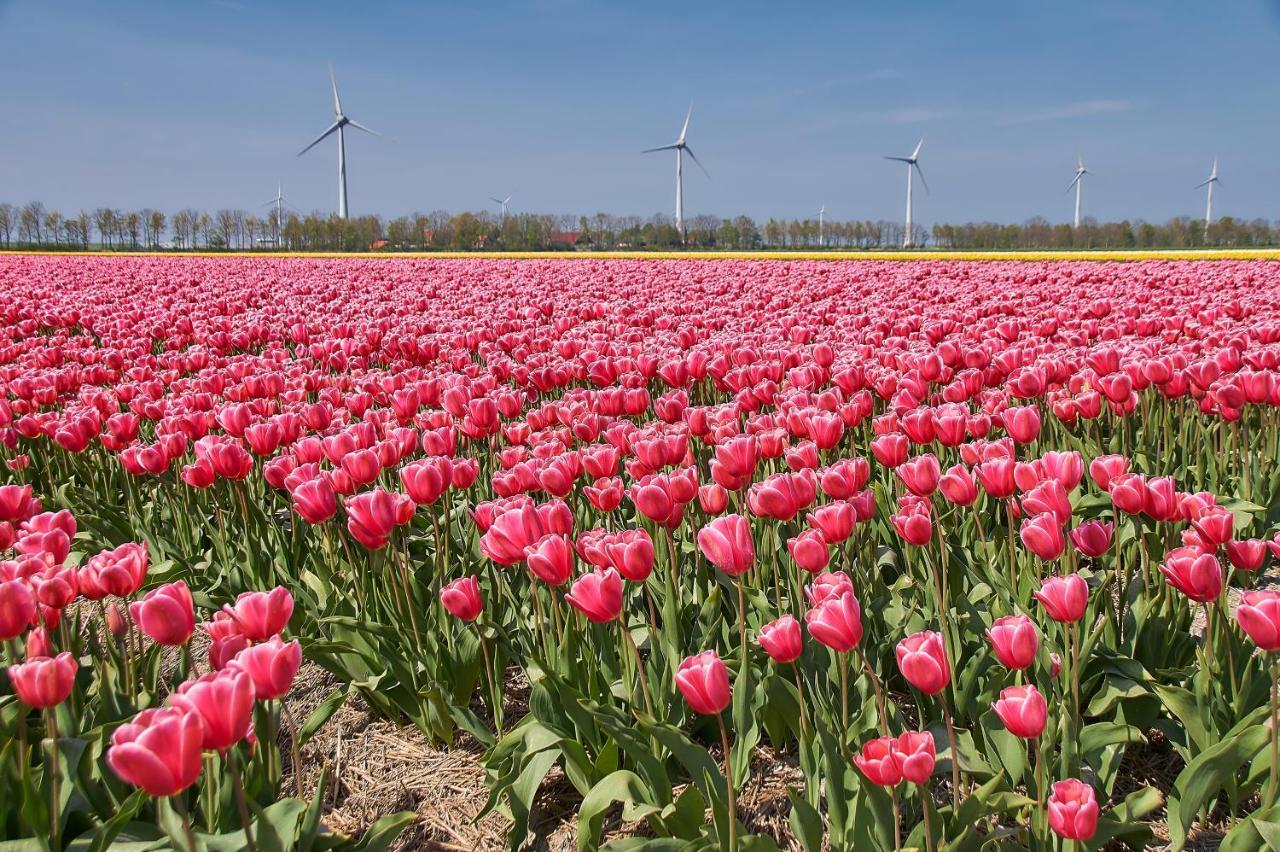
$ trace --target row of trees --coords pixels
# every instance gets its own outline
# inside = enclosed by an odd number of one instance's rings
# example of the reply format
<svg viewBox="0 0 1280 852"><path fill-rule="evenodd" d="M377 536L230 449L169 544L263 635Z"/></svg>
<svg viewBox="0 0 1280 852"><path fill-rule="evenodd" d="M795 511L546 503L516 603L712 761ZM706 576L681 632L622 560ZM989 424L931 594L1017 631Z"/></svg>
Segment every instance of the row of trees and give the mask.
<svg viewBox="0 0 1280 852"><path fill-rule="evenodd" d="M903 224L880 220L833 221L769 219L761 224L746 215L729 218L700 215L687 220L683 237L668 216L575 216L523 213L501 216L488 212L454 214L441 210L385 220L377 215L343 220L334 215L284 211L258 215L242 210L180 210L169 215L149 208L131 212L106 208L64 214L35 201L19 206L0 202L0 246L6 248L232 250L357 251L375 248L391 251L476 250L528 251L561 248L588 250L698 249L702 250L817 249L862 250L902 246ZM1180 216L1160 225L1140 220L1102 223L1086 218L1078 229L1036 217L1021 224L977 223L914 226L913 245L958 250L1185 248L1204 246L1242 247L1280 245L1280 222L1220 218L1205 232L1203 221Z"/></svg>

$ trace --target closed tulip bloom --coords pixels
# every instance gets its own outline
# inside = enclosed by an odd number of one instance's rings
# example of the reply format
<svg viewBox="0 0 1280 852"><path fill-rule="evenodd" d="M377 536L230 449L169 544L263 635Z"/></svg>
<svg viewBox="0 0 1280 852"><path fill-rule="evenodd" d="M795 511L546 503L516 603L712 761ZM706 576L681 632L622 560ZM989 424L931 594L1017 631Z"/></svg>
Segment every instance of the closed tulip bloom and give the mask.
<svg viewBox="0 0 1280 852"><path fill-rule="evenodd" d="M130 542L121 545L113 550L105 550L91 557L79 571L79 584L81 592L88 599L97 600L108 595L130 597L137 591L145 578L148 565L146 544Z"/></svg>
<svg viewBox="0 0 1280 852"><path fill-rule="evenodd" d="M902 482L912 493L922 497L928 497L937 489L940 476L940 467L937 457L932 453L928 453L909 460L896 468L895 473Z"/></svg>
<svg viewBox="0 0 1280 852"><path fill-rule="evenodd" d="M1232 566L1240 570L1254 572L1260 569L1265 562L1268 551L1266 542L1258 539L1230 540L1225 545L1227 554Z"/></svg>
<svg viewBox="0 0 1280 852"><path fill-rule="evenodd" d="M572 584L570 592L565 595L565 599L589 620L595 623L607 623L617 618L622 611L623 597L623 582L619 573L613 567L601 569L597 568L592 572L581 576Z"/></svg>
<svg viewBox="0 0 1280 852"><path fill-rule="evenodd" d="M1088 840L1094 836L1099 818L1099 810L1093 788L1076 778L1054 783L1047 804L1049 826L1060 837L1071 840Z"/></svg>
<svg viewBox="0 0 1280 852"><path fill-rule="evenodd" d="M1073 529L1070 534L1071 541L1075 548L1083 555L1090 558L1096 558L1102 556L1111 546L1114 527L1112 523L1098 520L1093 520L1080 525Z"/></svg>
<svg viewBox="0 0 1280 852"><path fill-rule="evenodd" d="M731 692L727 669L715 651L709 650L687 658L682 662L675 676L677 686L692 709L701 715L717 715L730 704Z"/></svg>
<svg viewBox="0 0 1280 852"><path fill-rule="evenodd" d="M130 604L129 610L131 618L141 631L158 644L171 646L182 645L190 638L195 626L194 608L190 593L184 581L180 580L151 590L142 600Z"/></svg>
<svg viewBox="0 0 1280 852"><path fill-rule="evenodd" d="M440 592L441 601L446 610L456 617L467 622L473 621L482 613L484 600L477 578L475 575L456 580L443 587Z"/></svg>
<svg viewBox="0 0 1280 852"><path fill-rule="evenodd" d="M925 630L907 637L898 643L895 650L898 666L903 675L911 684L924 693L931 695L938 693L947 685L950 679L950 671L941 635L936 632Z"/></svg>
<svg viewBox="0 0 1280 852"><path fill-rule="evenodd" d="M348 518L348 531L365 549L376 550L384 548L396 526L406 523L411 518L415 503L406 495L391 493L379 488L347 498L344 503Z"/></svg>
<svg viewBox="0 0 1280 852"><path fill-rule="evenodd" d="M118 727L112 737L112 745L106 756L107 763L121 779L155 797L172 796L190 787L199 776L202 764L203 720L200 715L177 707L145 709L131 721Z"/></svg>
<svg viewBox="0 0 1280 852"><path fill-rule="evenodd" d="M551 586L558 586L566 583L572 574L574 566L574 552L572 543L566 535L551 534L543 537L536 543L527 547L525 552L526 562L530 572L536 577Z"/></svg>
<svg viewBox="0 0 1280 852"><path fill-rule="evenodd" d="M203 723L202 749L222 752L242 740L251 723L255 696L252 678L244 671L213 671L195 680L183 682L169 699L169 705L200 716Z"/></svg>
<svg viewBox="0 0 1280 852"><path fill-rule="evenodd" d="M1041 428L1041 420L1038 409L1032 406L1010 407L1001 413L1001 421L1008 435L1018 444L1027 444L1033 442L1039 435Z"/></svg>
<svg viewBox="0 0 1280 852"><path fill-rule="evenodd" d="M8 674L18 699L30 708L44 709L56 706L68 698L74 685L78 664L70 652L64 652L55 657L40 656L30 659L26 662L9 667Z"/></svg>
<svg viewBox="0 0 1280 852"><path fill-rule="evenodd" d="M856 510L852 504L843 500L839 500L816 508L807 514L807 520L811 528L818 531L827 545L835 545L846 541L852 534L857 518Z"/></svg>
<svg viewBox="0 0 1280 852"><path fill-rule="evenodd" d="M37 658L54 656L53 642L48 628L44 626L39 626L34 628L28 633L25 648L26 659L31 660Z"/></svg>
<svg viewBox="0 0 1280 852"><path fill-rule="evenodd" d="M704 512L711 516L716 516L724 512L727 507L729 498L729 491L722 485L712 481L699 487L698 494L699 505Z"/></svg>
<svg viewBox="0 0 1280 852"><path fill-rule="evenodd" d="M909 508L903 509L900 505L900 511L889 518L895 529L905 542L915 546L923 546L931 541L932 535L932 519L926 507L922 509Z"/></svg>
<svg viewBox="0 0 1280 852"><path fill-rule="evenodd" d="M918 785L926 784L932 776L936 762L936 748L932 735L927 732L908 731L901 734L894 740L892 748L892 757L903 779Z"/></svg>
<svg viewBox="0 0 1280 852"><path fill-rule="evenodd" d="M1052 561L1061 556L1065 548L1065 542L1060 523L1055 515L1046 512L1024 519L1020 529L1020 538L1025 547L1044 561Z"/></svg>
<svg viewBox="0 0 1280 852"><path fill-rule="evenodd" d="M800 623L792 616L787 614L763 626L758 635L758 642L774 662L782 664L789 663L797 659L803 651Z"/></svg>
<svg viewBox="0 0 1280 852"><path fill-rule="evenodd" d="M289 692L301 662L301 647L296 640L285 644L279 637L274 637L266 642L250 646L238 654L227 666L226 671L244 671L252 678L256 700L263 701L279 699Z"/></svg>
<svg viewBox="0 0 1280 852"><path fill-rule="evenodd" d="M822 573L815 577L813 583L805 586L805 592L811 607L815 607L830 597L838 596L846 591L853 592L854 588L850 579L846 573L841 571Z"/></svg>
<svg viewBox="0 0 1280 852"><path fill-rule="evenodd" d="M1191 525L1204 541L1213 547L1222 546L1232 539L1234 532L1234 516L1231 511L1222 507L1215 507L1205 511L1191 521Z"/></svg>
<svg viewBox="0 0 1280 852"><path fill-rule="evenodd" d="M792 558L800 568L810 573L817 573L826 568L830 557L828 546L819 532L815 530L806 530L799 535L787 540L787 548Z"/></svg>
<svg viewBox="0 0 1280 852"><path fill-rule="evenodd" d="M998 700L993 705L993 709L1008 731L1018 737L1025 739L1032 739L1041 735L1046 725L1048 711L1045 697L1032 685L1026 686L1013 686L1003 689Z"/></svg>
<svg viewBox="0 0 1280 852"><path fill-rule="evenodd" d="M234 606L224 605L223 609L234 621L240 633L253 642L261 642L284 631L293 612L294 602L291 593L285 587L277 587L268 592L246 592L239 595Z"/></svg>
<svg viewBox="0 0 1280 852"><path fill-rule="evenodd" d="M745 518L737 514L730 514L713 520L698 531L697 540L700 549L709 561L728 576L735 577L742 575L753 566L755 553L750 524Z"/></svg>
<svg viewBox="0 0 1280 852"><path fill-rule="evenodd" d="M860 604L852 589L847 589L823 599L805 614L805 620L811 634L815 640L838 652L849 652L858 645L863 635Z"/></svg>
<svg viewBox="0 0 1280 852"><path fill-rule="evenodd" d="M1021 614L1005 616L996 619L986 633L998 661L1007 668L1013 670L1025 670L1032 665L1038 652L1039 640L1038 632L1034 623L1028 616Z"/></svg>
<svg viewBox="0 0 1280 852"><path fill-rule="evenodd" d="M973 471L978 482L988 495L996 499L1007 499L1015 493L1017 486L1015 477L1016 471L1016 462L1010 458L997 458L985 461L975 466Z"/></svg>
<svg viewBox="0 0 1280 852"><path fill-rule="evenodd" d="M870 469L866 459L856 457L851 459L842 459L819 472L819 481L822 489L828 497L838 500L848 499L861 490L869 479Z"/></svg>
<svg viewBox="0 0 1280 852"><path fill-rule="evenodd" d="M958 506L970 506L975 502L978 496L977 486L972 474L962 465L956 464L940 477L938 484L938 489L947 501Z"/></svg>
<svg viewBox="0 0 1280 852"><path fill-rule="evenodd" d="M337 493L332 482L327 475L299 483L291 492L292 506L294 511L309 524L316 525L323 523L334 517L338 508Z"/></svg>
<svg viewBox="0 0 1280 852"><path fill-rule="evenodd" d="M1280 591L1270 590L1254 590L1244 592L1236 612L1236 619L1241 628L1261 650L1268 652L1280 652Z"/></svg>
<svg viewBox="0 0 1280 852"><path fill-rule="evenodd" d="M249 639L237 633L223 637L211 639L208 648L208 661L211 669L215 671L221 671L242 651L250 645Z"/></svg>
<svg viewBox="0 0 1280 852"><path fill-rule="evenodd" d="M617 570L624 578L633 582L645 582L651 574L655 561L654 544L648 532L642 529L630 529L617 534L603 543L603 549L609 564Z"/></svg>
<svg viewBox="0 0 1280 852"><path fill-rule="evenodd" d="M1109 490L1113 506L1126 514L1135 515L1144 511L1146 505L1147 487L1145 478L1141 474L1125 473L1116 476L1109 481Z"/></svg>
<svg viewBox="0 0 1280 852"><path fill-rule="evenodd" d="M1076 574L1044 578L1041 589L1034 592L1035 597L1053 620L1064 623L1074 623L1083 618L1087 607L1089 590L1084 578Z"/></svg>
<svg viewBox="0 0 1280 852"><path fill-rule="evenodd" d="M25 580L11 579L0 584L0 641L7 641L21 635L30 625L36 610L36 598L29 585Z"/></svg>
<svg viewBox="0 0 1280 852"><path fill-rule="evenodd" d="M865 742L860 753L853 756L853 763L871 782L880 786L892 787L900 783L903 777L901 768L894 755L895 738L886 736Z"/></svg>
<svg viewBox="0 0 1280 852"><path fill-rule="evenodd" d="M1225 582L1224 573L1218 559L1211 553L1205 553L1189 547L1180 547L1166 554L1166 559L1158 568L1171 585L1190 599L1197 602L1206 603L1217 600L1221 593Z"/></svg>
<svg viewBox="0 0 1280 852"><path fill-rule="evenodd" d="M1089 472L1090 476L1098 487L1105 491L1109 491L1111 482L1116 478L1129 472L1129 461L1126 457L1119 455L1105 455L1094 458L1089 465Z"/></svg>

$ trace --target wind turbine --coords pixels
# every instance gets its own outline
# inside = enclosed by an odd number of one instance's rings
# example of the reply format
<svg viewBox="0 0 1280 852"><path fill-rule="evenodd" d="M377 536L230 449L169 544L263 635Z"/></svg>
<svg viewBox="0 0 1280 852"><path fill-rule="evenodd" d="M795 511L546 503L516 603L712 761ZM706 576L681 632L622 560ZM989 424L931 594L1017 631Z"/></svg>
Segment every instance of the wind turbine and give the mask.
<svg viewBox="0 0 1280 852"><path fill-rule="evenodd" d="M507 217L508 208L508 204L512 197L511 194L502 199L495 197L490 197L491 200L500 205L501 211L501 217L504 222Z"/></svg>
<svg viewBox="0 0 1280 852"><path fill-rule="evenodd" d="M1217 172L1217 161L1215 156L1213 163L1211 173L1208 179L1203 182L1198 184L1196 188L1207 187L1207 203L1204 228L1204 236L1206 243L1208 240L1209 230L1212 219L1212 213L1213 193L1214 185L1220 181Z"/></svg>
<svg viewBox="0 0 1280 852"><path fill-rule="evenodd" d="M678 138L674 143L645 150L641 153L647 153L668 150L675 150L676 156L675 224L682 237L684 236L682 191L682 155L687 152L690 157L709 178L709 173L696 157L686 142L688 129L693 106L692 101Z"/></svg>
<svg viewBox="0 0 1280 852"><path fill-rule="evenodd" d="M299 157L332 134L337 132L338 150L338 172L339 216L344 220L348 218L348 208L345 153L345 127L350 126L376 136L381 136L377 132L350 119L343 112L336 83L336 78L332 65L329 67L335 114L334 122L319 136L299 153Z"/></svg>
<svg viewBox="0 0 1280 852"><path fill-rule="evenodd" d="M886 156L885 159L902 162L907 165L907 193L905 227L903 241L903 248L909 248L911 244L913 228L913 191L912 174L913 170L918 173L922 184L928 193L928 187L918 163L920 153L924 140L923 136L912 153L908 157Z"/></svg>
<svg viewBox="0 0 1280 852"><path fill-rule="evenodd" d="M276 209L276 222L277 226L276 239L276 246L279 248L283 239L283 216L284 198L282 192L282 184L278 184L277 195L263 205L264 207L274 205Z"/></svg>
<svg viewBox="0 0 1280 852"><path fill-rule="evenodd" d="M825 203L823 203L819 211L819 235L820 247L825 247L824 232Z"/></svg>
<svg viewBox="0 0 1280 852"><path fill-rule="evenodd" d="M1083 165L1082 157L1078 155L1074 179L1067 188L1067 193L1075 188L1074 228L1079 229L1081 220L1081 199L1082 179L1085 174L1094 174Z"/></svg>

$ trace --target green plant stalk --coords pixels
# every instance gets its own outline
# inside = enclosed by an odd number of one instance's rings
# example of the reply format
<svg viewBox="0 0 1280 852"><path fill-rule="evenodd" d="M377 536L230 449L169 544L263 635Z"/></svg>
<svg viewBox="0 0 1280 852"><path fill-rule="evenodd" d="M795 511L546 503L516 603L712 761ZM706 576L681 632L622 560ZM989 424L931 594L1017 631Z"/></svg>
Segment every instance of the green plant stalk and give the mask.
<svg viewBox="0 0 1280 852"><path fill-rule="evenodd" d="M936 846L932 833L932 828L930 820L930 814L932 809L931 794L926 784L919 784L918 789L922 805L926 852L933 852Z"/></svg>
<svg viewBox="0 0 1280 852"><path fill-rule="evenodd" d="M650 716L654 716L654 706L643 661L633 637L624 622L624 617L620 615L617 621L620 633L624 641L624 645L629 645L635 662L637 677L640 683L642 693L646 711Z"/></svg>
<svg viewBox="0 0 1280 852"><path fill-rule="evenodd" d="M196 841L191 825L190 816L182 794L177 794L170 797L170 800L180 817L188 849L187 852L197 852L198 847Z"/></svg>
<svg viewBox="0 0 1280 852"><path fill-rule="evenodd" d="M736 584L738 608L738 620L740 640L741 665L738 673L745 672L748 662L748 653L745 622L745 603L742 577L738 576Z"/></svg>
<svg viewBox="0 0 1280 852"><path fill-rule="evenodd" d="M240 770L237 748L233 747L228 751L230 771L232 776L233 789L240 820L245 833L246 843L249 852L257 852L257 848L252 831L252 822L246 801Z"/></svg>
<svg viewBox="0 0 1280 852"><path fill-rule="evenodd" d="M946 696L940 695L942 709L951 755L952 785L953 807L958 808L962 800L958 745L952 716Z"/></svg>
<svg viewBox="0 0 1280 852"><path fill-rule="evenodd" d="M1263 801L1275 801L1280 794L1280 652L1271 652L1272 681L1271 698L1271 730L1270 755L1271 759L1270 778L1268 785L1268 794Z"/></svg>
<svg viewBox="0 0 1280 852"><path fill-rule="evenodd" d="M733 778L731 754L727 730L722 713L717 713L716 716L719 728L724 759L728 810L728 826L729 852L736 852L737 848L736 833L737 829L736 806L736 792Z"/></svg>
<svg viewBox="0 0 1280 852"><path fill-rule="evenodd" d="M503 711L500 694L496 687L491 656L487 641L478 623L473 623L480 643L486 680L490 697L491 709L494 719L495 733L500 740L502 735L503 723Z"/></svg>
<svg viewBox="0 0 1280 852"><path fill-rule="evenodd" d="M58 757L58 734L56 722L56 708L50 707L45 709L45 721L49 744L47 759L47 768L50 780L50 805L49 809L50 849L61 850L61 775Z"/></svg>
<svg viewBox="0 0 1280 852"><path fill-rule="evenodd" d="M1045 765L1043 741L1043 735L1036 738L1035 751L1036 762L1035 773L1035 780L1037 791L1037 802L1035 811L1032 817L1031 833L1034 839L1038 841L1043 837L1044 829L1047 824L1047 803L1045 793L1045 781L1044 777Z"/></svg>

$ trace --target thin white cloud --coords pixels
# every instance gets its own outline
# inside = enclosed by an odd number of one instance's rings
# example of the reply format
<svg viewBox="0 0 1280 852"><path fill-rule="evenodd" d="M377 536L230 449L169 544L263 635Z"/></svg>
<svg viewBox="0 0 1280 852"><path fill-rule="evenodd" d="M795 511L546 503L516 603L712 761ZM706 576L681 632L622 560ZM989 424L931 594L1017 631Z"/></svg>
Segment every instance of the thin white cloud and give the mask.
<svg viewBox="0 0 1280 852"><path fill-rule="evenodd" d="M1097 99L1076 102L1058 106L1041 108L1005 115L999 123L1005 125L1027 124L1058 121L1102 115L1110 115L1128 112L1134 108L1130 101L1110 99Z"/></svg>

